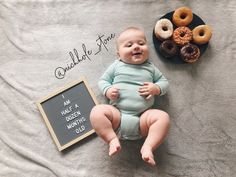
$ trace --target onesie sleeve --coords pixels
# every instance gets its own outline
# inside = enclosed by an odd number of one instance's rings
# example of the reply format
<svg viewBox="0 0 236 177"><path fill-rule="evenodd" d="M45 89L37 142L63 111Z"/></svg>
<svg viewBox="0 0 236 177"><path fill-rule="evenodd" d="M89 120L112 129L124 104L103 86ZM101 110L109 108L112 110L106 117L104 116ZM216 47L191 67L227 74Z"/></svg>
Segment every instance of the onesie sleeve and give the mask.
<svg viewBox="0 0 236 177"><path fill-rule="evenodd" d="M158 68L153 65L154 69L154 83L160 87L161 91L160 96L164 95L167 91L169 86L169 82L168 81L164 76L159 70Z"/></svg>
<svg viewBox="0 0 236 177"><path fill-rule="evenodd" d="M98 82L98 86L101 91L105 96L106 92L112 85L114 77L115 66L117 62L116 61L108 67L104 73L100 78Z"/></svg>

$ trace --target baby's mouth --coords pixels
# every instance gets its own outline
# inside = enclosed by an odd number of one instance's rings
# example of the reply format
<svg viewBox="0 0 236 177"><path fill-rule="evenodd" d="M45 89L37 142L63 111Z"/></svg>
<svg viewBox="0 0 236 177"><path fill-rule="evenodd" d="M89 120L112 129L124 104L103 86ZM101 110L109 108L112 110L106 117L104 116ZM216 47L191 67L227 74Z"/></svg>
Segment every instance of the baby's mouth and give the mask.
<svg viewBox="0 0 236 177"><path fill-rule="evenodd" d="M131 55L136 56L142 55L142 52L138 51L140 52L133 52L133 54Z"/></svg>

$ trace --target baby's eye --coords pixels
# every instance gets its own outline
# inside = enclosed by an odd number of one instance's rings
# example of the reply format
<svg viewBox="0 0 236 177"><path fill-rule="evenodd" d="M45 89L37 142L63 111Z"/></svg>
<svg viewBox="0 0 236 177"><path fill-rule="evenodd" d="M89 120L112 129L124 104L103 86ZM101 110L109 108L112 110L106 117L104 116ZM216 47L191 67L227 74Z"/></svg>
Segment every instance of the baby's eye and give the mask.
<svg viewBox="0 0 236 177"><path fill-rule="evenodd" d="M142 41L141 42L140 40L139 45L144 45L146 43Z"/></svg>
<svg viewBox="0 0 236 177"><path fill-rule="evenodd" d="M131 47L132 45L132 43L129 43L124 46L128 47Z"/></svg>

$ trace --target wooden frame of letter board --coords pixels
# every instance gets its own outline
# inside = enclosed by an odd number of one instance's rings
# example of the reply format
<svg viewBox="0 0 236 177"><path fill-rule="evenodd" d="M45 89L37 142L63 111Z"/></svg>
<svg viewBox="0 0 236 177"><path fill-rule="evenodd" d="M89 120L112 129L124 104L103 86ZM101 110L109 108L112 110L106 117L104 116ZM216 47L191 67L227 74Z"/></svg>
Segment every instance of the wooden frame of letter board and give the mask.
<svg viewBox="0 0 236 177"><path fill-rule="evenodd" d="M61 145L59 142L55 132L54 131L45 112L41 104L46 101L59 94L62 93L67 90L74 86L83 82L85 85L91 97L95 104L96 106L98 103L94 94L91 89L90 89L86 80L85 77L81 77L81 79L77 81L71 83L62 88L61 88L46 96L39 101L37 103L38 108L41 113L44 120L53 139L59 151L61 151L70 146L74 144L92 134L95 132L94 129L93 129L81 136L71 141L64 145Z"/></svg>

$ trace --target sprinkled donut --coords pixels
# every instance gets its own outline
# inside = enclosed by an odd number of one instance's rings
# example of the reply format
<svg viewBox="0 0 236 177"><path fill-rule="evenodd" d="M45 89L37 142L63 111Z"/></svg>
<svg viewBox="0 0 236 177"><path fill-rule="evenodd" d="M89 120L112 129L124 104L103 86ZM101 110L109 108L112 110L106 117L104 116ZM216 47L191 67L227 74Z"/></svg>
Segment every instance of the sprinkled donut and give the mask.
<svg viewBox="0 0 236 177"><path fill-rule="evenodd" d="M182 26L186 26L190 24L192 22L193 18L193 14L191 9L187 7L181 7L177 9L176 9L173 14L172 19L173 23L177 26L179 27Z"/></svg>
<svg viewBox="0 0 236 177"><path fill-rule="evenodd" d="M156 37L160 40L165 40L171 37L173 33L173 26L172 22L168 19L165 18L163 19L158 20L155 26L155 33Z"/></svg>
<svg viewBox="0 0 236 177"><path fill-rule="evenodd" d="M178 27L178 28L174 30L172 38L175 43L181 46L185 45L191 41L192 39L192 31L187 27Z"/></svg>
<svg viewBox="0 0 236 177"><path fill-rule="evenodd" d="M190 44L190 43L186 45L181 48L180 53L181 58L186 62L191 63L192 63L198 60L200 56L200 51L199 47L193 44Z"/></svg>
<svg viewBox="0 0 236 177"><path fill-rule="evenodd" d="M203 44L208 43L211 38L212 34L212 30L211 30L210 26L206 25L200 25L196 27L195 27L192 32L193 34L193 42L200 45Z"/></svg>

